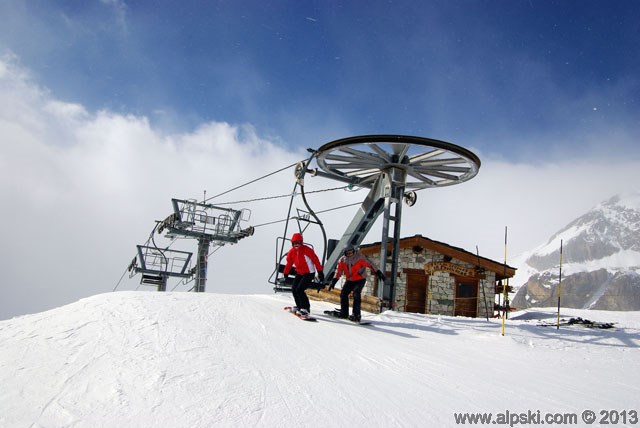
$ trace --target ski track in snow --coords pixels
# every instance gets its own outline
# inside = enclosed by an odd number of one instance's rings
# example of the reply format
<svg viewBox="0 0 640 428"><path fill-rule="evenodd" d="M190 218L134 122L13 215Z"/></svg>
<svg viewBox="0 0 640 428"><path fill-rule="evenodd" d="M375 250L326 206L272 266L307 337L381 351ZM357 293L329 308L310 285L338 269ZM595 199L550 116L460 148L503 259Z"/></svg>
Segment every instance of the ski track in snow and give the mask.
<svg viewBox="0 0 640 428"><path fill-rule="evenodd" d="M586 409L638 410L639 385L640 313L575 312L586 318L601 317L619 324L615 330L539 327L536 320L508 320L504 337L500 336L501 321L388 312L365 316L375 323L371 326L349 325L322 315L332 304L312 302L312 312L319 322L303 322L282 310L292 299L283 295L248 296L178 293L121 292L96 296L53 310L0 322L0 406L0 426L5 427L277 427L390 427L455 426L454 412L493 412L539 410L543 412L581 412ZM537 309L526 314L554 319L552 312Z"/></svg>

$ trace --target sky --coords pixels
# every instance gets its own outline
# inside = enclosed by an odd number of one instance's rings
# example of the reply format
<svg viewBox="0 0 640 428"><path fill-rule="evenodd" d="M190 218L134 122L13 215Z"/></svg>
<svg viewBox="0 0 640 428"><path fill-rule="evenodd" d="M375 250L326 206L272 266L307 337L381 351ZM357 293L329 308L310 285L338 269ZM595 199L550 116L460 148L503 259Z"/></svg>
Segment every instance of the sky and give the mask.
<svg viewBox="0 0 640 428"><path fill-rule="evenodd" d="M139 277L118 282L139 244L145 243L155 223L171 213L171 198L196 199L216 195L309 157L306 148L318 148L333 140L356 135L387 134L415 135L447 141L473 151L483 162L477 177L457 186L419 191L417 205L403 211L402 236L421 234L501 261L544 243L555 232L598 203L618 193L638 191L640 116L640 5L635 1L492 1L254 2L140 2L116 0L28 2L8 0L0 3L0 162L3 236L0 255L3 277L0 319L40 311L101 292L137 289ZM217 279L214 291L229 293L271 293L267 280L274 265L276 240L283 232L283 222L257 227L255 235L211 255L209 277ZM209 201L223 203L291 193L294 183L290 169ZM252 211L247 225L260 225L285 218L289 200L281 198L235 205ZM366 190L313 193L309 200L317 212L363 201ZM323 218L329 237L339 238L358 208L352 207L326 213ZM306 178L308 190L321 190L342 185L333 180ZM321 247L319 231L308 229L308 240ZM173 244L193 252L194 241ZM379 241L380 230L373 227L369 241ZM505 226L508 230L508 251L504 245Z"/></svg>

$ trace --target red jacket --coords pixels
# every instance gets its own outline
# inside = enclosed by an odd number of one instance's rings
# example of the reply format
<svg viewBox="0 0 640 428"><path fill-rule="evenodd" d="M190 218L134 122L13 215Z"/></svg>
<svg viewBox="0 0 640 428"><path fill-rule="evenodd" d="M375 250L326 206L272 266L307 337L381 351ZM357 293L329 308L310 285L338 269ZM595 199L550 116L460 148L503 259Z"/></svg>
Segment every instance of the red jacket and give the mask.
<svg viewBox="0 0 640 428"><path fill-rule="evenodd" d="M318 257L312 248L303 244L297 247L292 247L288 252L286 258L286 264L283 272L285 276L288 275L293 264L297 274L305 274L309 273L322 272L323 269Z"/></svg>
<svg viewBox="0 0 640 428"><path fill-rule="evenodd" d="M368 267L374 271L377 269L366 257L359 253L354 253L353 255L341 257L338 266L335 277L337 280L344 273L348 281L357 281L366 278L366 268Z"/></svg>

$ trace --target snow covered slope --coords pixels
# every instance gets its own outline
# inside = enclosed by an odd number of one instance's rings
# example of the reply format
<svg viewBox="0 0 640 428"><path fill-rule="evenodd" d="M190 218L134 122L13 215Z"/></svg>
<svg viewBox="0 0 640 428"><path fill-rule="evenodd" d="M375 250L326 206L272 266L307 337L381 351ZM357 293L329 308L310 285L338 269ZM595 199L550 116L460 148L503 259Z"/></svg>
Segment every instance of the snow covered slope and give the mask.
<svg viewBox="0 0 640 428"><path fill-rule="evenodd" d="M289 296L241 296L182 293L122 292L94 296L54 310L0 322L0 426L7 428L30 427L330 427L456 427L454 412L506 412L576 413L579 421L582 410L638 410L640 312L615 313L589 312L590 318L618 322L616 330L590 330L577 327L537 327L535 319L554 316L547 312L529 312L507 322L506 336L500 336L500 321L387 312L380 315L367 315L373 326L358 326L319 315L316 323L301 321L281 309L292 301ZM321 314L329 305L313 302L312 313Z"/></svg>
<svg viewBox="0 0 640 428"><path fill-rule="evenodd" d="M556 290L559 277L560 245L563 241L563 285L562 294L563 306L574 308L616 310L640 310L640 194L617 195L598 205L554 235L547 243L533 251L518 263L519 273L513 284L517 287L522 285L512 302L515 307L551 306L558 299Z"/></svg>

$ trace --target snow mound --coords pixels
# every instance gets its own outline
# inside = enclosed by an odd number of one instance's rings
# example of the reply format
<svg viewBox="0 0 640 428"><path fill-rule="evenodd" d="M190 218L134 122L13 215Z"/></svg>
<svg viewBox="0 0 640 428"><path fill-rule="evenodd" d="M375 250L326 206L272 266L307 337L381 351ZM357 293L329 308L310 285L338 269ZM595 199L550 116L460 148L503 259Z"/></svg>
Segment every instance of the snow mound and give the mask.
<svg viewBox="0 0 640 428"><path fill-rule="evenodd" d="M0 322L0 426L5 427L275 427L341 427L456 426L454 413L506 411L581 412L585 409L633 409L637 402L640 313L587 312L589 319L619 323L614 331L536 327L535 316L507 321L506 336L500 336L501 321L388 312L378 315L365 314L373 326L357 326L321 315L330 305L312 301L312 310L319 322L302 322L281 309L291 302L290 296L237 296L212 294L133 292L119 292L91 297L54 310ZM566 315L581 315L575 310Z"/></svg>

